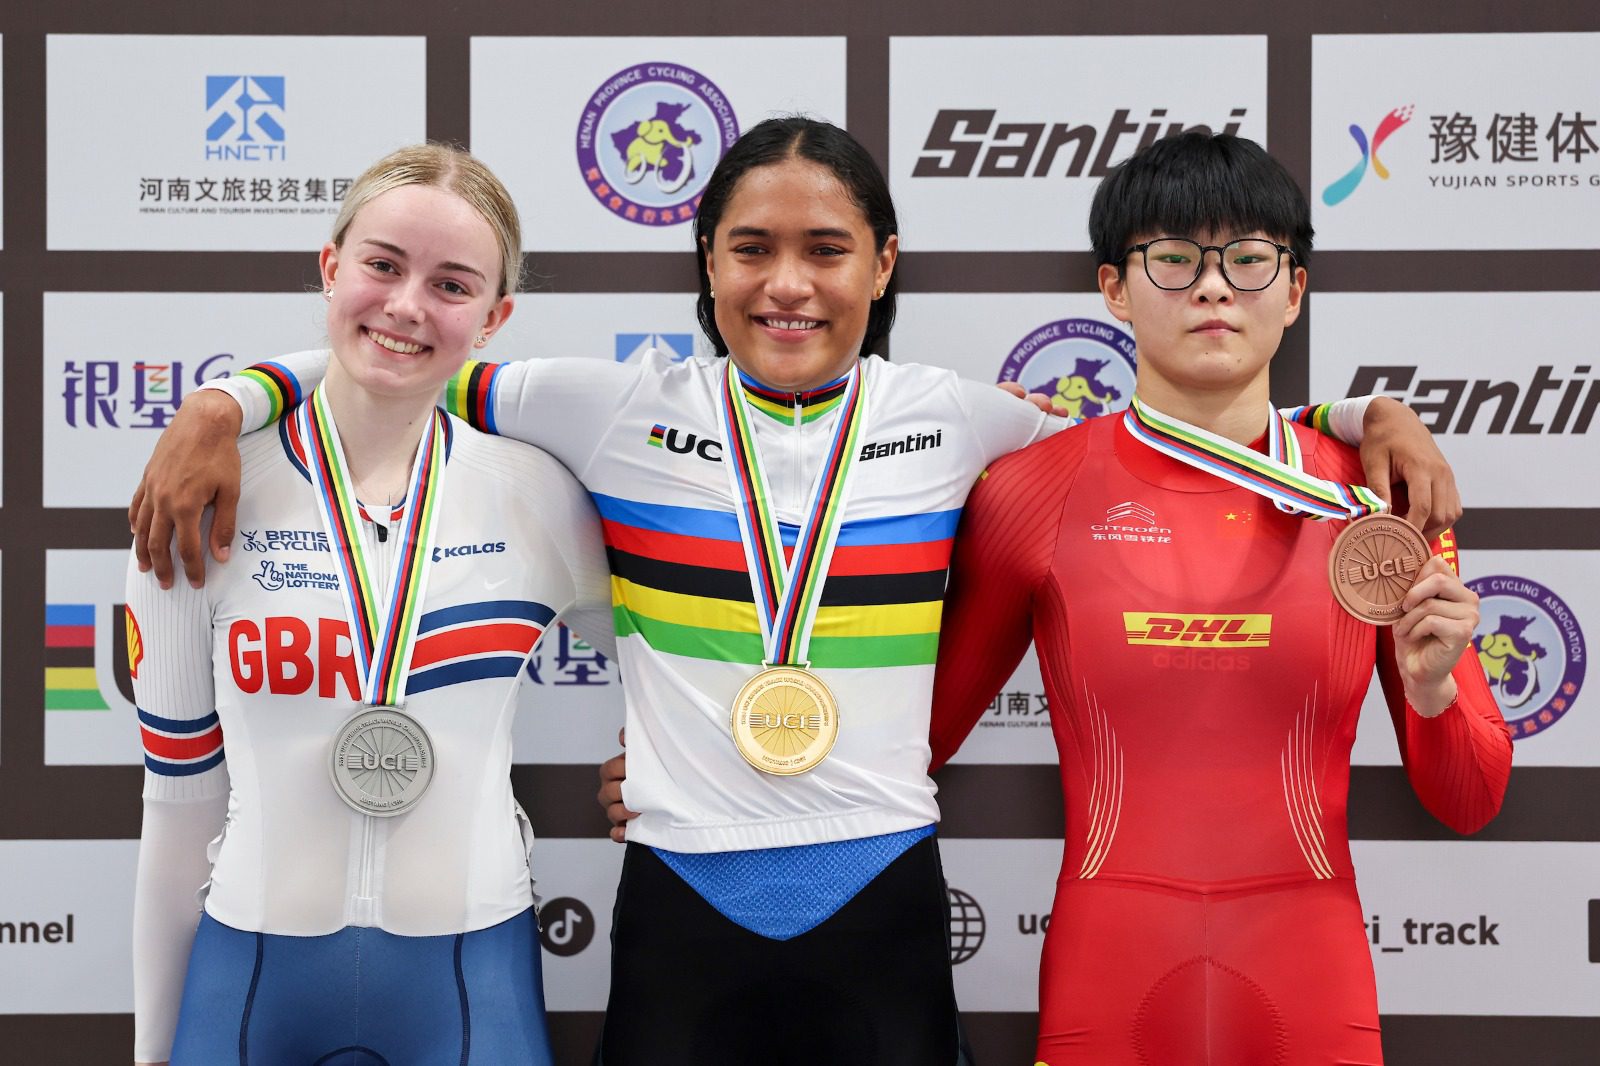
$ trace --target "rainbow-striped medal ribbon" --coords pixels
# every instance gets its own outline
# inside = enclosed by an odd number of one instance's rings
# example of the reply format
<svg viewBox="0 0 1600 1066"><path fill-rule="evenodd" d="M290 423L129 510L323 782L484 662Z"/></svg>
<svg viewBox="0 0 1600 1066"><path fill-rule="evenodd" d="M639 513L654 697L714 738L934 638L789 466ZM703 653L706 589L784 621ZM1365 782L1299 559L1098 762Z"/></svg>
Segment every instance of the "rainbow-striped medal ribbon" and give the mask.
<svg viewBox="0 0 1600 1066"><path fill-rule="evenodd" d="M1359 518L1388 510L1388 504L1367 487L1326 480L1304 472L1301 450L1288 420L1269 406L1267 455L1150 408L1136 394L1124 415L1124 426L1136 440L1171 458L1270 499L1279 510L1320 520Z"/></svg>
<svg viewBox="0 0 1600 1066"><path fill-rule="evenodd" d="M435 765L432 743L422 726L401 710L424 599L443 488L448 428L445 414L436 408L421 435L410 477L404 521L390 533L396 540L386 593L361 537L360 506L322 386L295 413L318 509L335 560L355 661L360 672L363 707L340 727L331 750L330 769L340 798L360 812L388 817L410 808L430 783Z"/></svg>
<svg viewBox="0 0 1600 1066"><path fill-rule="evenodd" d="M838 420L803 516L791 560L786 560L781 534L755 440L749 407L736 365L728 358L719 398L719 413L725 445L725 460L763 641L763 670L745 684L734 700L730 725L738 752L754 767L770 774L799 774L819 764L831 750L838 731L837 704L827 686L809 670L808 648L821 594L840 529L860 432L866 420L867 395L859 362L850 369L840 403Z"/></svg>
<svg viewBox="0 0 1600 1066"><path fill-rule="evenodd" d="M1367 487L1326 480L1304 472L1301 451L1288 419L1269 408L1267 456L1148 407L1136 395L1123 420L1131 436L1166 456L1271 499L1279 510L1316 519L1353 519L1333 542L1327 573L1335 600L1352 615L1370 624L1390 625L1404 614L1404 598L1430 556L1427 540L1405 520L1387 513L1390 506Z"/></svg>

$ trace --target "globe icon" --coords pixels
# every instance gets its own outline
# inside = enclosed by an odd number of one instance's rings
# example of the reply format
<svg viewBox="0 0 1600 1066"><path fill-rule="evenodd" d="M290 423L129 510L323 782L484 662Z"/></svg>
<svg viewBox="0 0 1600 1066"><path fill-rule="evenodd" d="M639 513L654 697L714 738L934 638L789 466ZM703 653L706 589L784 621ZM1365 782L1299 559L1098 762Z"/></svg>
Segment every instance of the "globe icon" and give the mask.
<svg viewBox="0 0 1600 1066"><path fill-rule="evenodd" d="M958 889L947 886L950 910L950 947L952 964L960 964L972 958L982 946L986 930L984 913L975 899L970 895Z"/></svg>

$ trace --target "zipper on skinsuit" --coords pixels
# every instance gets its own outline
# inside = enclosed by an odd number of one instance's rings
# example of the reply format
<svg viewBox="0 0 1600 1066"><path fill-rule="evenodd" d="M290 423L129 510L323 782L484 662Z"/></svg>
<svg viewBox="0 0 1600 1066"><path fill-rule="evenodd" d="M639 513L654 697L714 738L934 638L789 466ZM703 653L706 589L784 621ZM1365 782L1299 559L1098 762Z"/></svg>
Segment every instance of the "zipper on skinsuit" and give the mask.
<svg viewBox="0 0 1600 1066"><path fill-rule="evenodd" d="M360 822L356 848L354 888L346 902L346 925L372 927L382 924L382 902L376 894L377 871L380 866L386 838L387 820L368 814L353 814ZM387 575L389 571L389 553L395 549L388 544L388 527L392 509L389 505L383 505L383 523L369 517L363 523L363 536L368 537L367 548L377 573ZM388 589L379 589L380 596L386 593Z"/></svg>

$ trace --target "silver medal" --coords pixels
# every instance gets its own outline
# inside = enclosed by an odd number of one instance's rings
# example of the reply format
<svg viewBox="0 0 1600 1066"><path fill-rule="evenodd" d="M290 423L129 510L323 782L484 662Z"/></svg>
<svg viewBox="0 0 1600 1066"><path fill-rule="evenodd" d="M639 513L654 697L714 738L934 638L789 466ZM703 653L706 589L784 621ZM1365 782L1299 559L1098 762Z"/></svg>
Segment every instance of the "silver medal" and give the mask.
<svg viewBox="0 0 1600 1066"><path fill-rule="evenodd" d="M434 755L431 740L418 722L395 707L383 706L361 709L340 727L330 748L330 771L336 792L345 803L360 813L381 817L398 815L413 807L429 786L434 772Z"/></svg>

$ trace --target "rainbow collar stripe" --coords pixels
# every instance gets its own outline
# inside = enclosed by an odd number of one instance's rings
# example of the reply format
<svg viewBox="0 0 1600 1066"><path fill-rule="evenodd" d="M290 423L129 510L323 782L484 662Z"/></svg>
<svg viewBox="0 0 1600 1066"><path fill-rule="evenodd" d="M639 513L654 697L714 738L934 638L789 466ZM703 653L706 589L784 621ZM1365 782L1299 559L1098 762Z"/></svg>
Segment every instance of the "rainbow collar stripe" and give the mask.
<svg viewBox="0 0 1600 1066"><path fill-rule="evenodd" d="M838 408L842 403L851 375L847 375L814 389L796 392L780 390L764 385L740 370L739 377L746 401L750 407L779 421L807 424L825 416Z"/></svg>
<svg viewBox="0 0 1600 1066"><path fill-rule="evenodd" d="M408 508L395 532L394 562L386 594L380 603L380 586L362 542L360 506L343 455L343 449L322 387L295 413L307 453L307 468L336 564L356 659L363 673L362 699L370 705L400 706L405 697L407 670L415 643L438 517L446 454L446 415L436 408L421 436L407 492Z"/></svg>
<svg viewBox="0 0 1600 1066"><path fill-rule="evenodd" d="M1317 519L1350 519L1388 510L1388 505L1368 487L1333 482L1305 473L1298 443L1285 417L1271 410L1268 422L1268 455L1264 454L1152 409L1136 395L1124 415L1124 425L1136 440L1171 458L1273 500L1278 509L1291 514L1306 514Z"/></svg>
<svg viewBox="0 0 1600 1066"><path fill-rule="evenodd" d="M797 534L791 561L786 563L783 542L750 423L748 381L730 359L723 379L719 404L729 477L768 664L808 666L807 653L823 585L838 536L850 472L866 410L866 393L859 364L846 378L814 392L840 388L836 401L842 410Z"/></svg>

